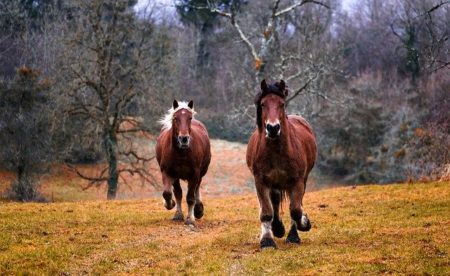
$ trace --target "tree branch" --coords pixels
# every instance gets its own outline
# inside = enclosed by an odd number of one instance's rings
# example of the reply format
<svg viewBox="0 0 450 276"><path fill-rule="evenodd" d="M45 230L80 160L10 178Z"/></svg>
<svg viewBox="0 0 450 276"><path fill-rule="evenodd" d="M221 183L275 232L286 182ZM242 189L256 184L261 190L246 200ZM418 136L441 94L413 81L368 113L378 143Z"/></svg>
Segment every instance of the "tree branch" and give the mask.
<svg viewBox="0 0 450 276"><path fill-rule="evenodd" d="M210 5L210 6L206 7L192 6L189 7L200 10L208 10L213 13L217 14L221 16L229 19L231 23L238 33L240 37L250 52L255 61L256 61L260 59L254 46L250 41L246 35L244 33L239 25L235 19L235 15L231 13L224 12L220 10L216 7L214 7Z"/></svg>
<svg viewBox="0 0 450 276"><path fill-rule="evenodd" d="M330 7L328 5L318 1L312 0L304 0L299 2L298 2L286 8L275 13L275 17L277 17L287 13L298 7L308 3L312 3L320 5L326 8L330 9Z"/></svg>
<svg viewBox="0 0 450 276"><path fill-rule="evenodd" d="M308 80L303 86L296 90L296 92L290 97L286 100L286 103L288 103L303 92L304 91L305 91L308 86L312 81L313 80L312 78Z"/></svg>
<svg viewBox="0 0 450 276"><path fill-rule="evenodd" d="M449 4L450 2L450 1L441 1L440 3L434 6L425 13L428 13L429 14L438 9L442 6L446 4Z"/></svg>
<svg viewBox="0 0 450 276"><path fill-rule="evenodd" d="M66 163L66 165L69 169L73 171L81 178L85 180L88 180L89 182L88 186L84 187L83 190L86 190L93 186L95 184L101 183L108 180L108 178L104 176L107 170L107 168L103 169L101 172L99 177L94 177L88 176L83 173L77 169L75 165L69 164Z"/></svg>

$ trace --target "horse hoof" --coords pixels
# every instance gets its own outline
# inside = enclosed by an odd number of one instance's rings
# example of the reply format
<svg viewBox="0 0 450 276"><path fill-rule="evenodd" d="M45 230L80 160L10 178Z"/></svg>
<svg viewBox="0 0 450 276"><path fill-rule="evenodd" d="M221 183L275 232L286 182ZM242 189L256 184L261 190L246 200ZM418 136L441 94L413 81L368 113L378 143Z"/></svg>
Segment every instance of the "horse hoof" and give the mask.
<svg viewBox="0 0 450 276"><path fill-rule="evenodd" d="M272 225L272 230L275 237L280 238L284 236L285 234L285 228L281 220L273 220Z"/></svg>
<svg viewBox="0 0 450 276"><path fill-rule="evenodd" d="M195 221L194 221L189 218L188 217L185 221L185 225L191 226L189 225L195 226Z"/></svg>
<svg viewBox="0 0 450 276"><path fill-rule="evenodd" d="M195 203L194 210L194 217L197 219L201 219L199 218L203 217L203 212L204 208L202 203L200 202L196 204Z"/></svg>
<svg viewBox="0 0 450 276"><path fill-rule="evenodd" d="M176 204L174 200L172 199L170 204L167 204L166 200L164 203L165 208L168 210L170 210L174 208Z"/></svg>
<svg viewBox="0 0 450 276"><path fill-rule="evenodd" d="M300 222L297 222L297 227L299 231L306 232L310 230L312 226L310 221L307 215L305 214L306 215L302 215Z"/></svg>
<svg viewBox="0 0 450 276"><path fill-rule="evenodd" d="M184 218L183 214L179 213L175 213L174 217L171 219L174 221L183 221L184 219Z"/></svg>
<svg viewBox="0 0 450 276"><path fill-rule="evenodd" d="M260 243L260 247L261 249L272 248L276 249L277 247L275 241L271 238L265 238L261 239Z"/></svg>
<svg viewBox="0 0 450 276"><path fill-rule="evenodd" d="M297 229L293 228L292 228L288 235L286 239L286 243L299 244L301 243L301 240L297 232Z"/></svg>
<svg viewBox="0 0 450 276"><path fill-rule="evenodd" d="M296 236L288 236L286 239L286 243L296 244L300 244L301 242L301 240L299 236L298 235Z"/></svg>

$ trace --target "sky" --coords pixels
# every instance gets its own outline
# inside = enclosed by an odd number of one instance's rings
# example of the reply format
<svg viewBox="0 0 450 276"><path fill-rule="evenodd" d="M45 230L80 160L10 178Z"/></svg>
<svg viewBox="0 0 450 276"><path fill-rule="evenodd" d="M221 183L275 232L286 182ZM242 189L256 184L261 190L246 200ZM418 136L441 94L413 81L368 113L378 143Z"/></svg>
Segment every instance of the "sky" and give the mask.
<svg viewBox="0 0 450 276"><path fill-rule="evenodd" d="M159 18L162 16L163 17L171 16L175 14L175 9L174 4L175 0L138 0L138 2L135 7L135 10L138 12L148 6L150 8L154 7L157 12L155 16ZM353 4L357 2L357 0L342 0L342 5L343 9L349 11L349 13L352 9Z"/></svg>
<svg viewBox="0 0 450 276"><path fill-rule="evenodd" d="M157 12L156 17L174 15L175 13L174 0L138 0L138 2L135 7L135 9L137 12L141 11L147 7L148 7L150 11L154 7Z"/></svg>

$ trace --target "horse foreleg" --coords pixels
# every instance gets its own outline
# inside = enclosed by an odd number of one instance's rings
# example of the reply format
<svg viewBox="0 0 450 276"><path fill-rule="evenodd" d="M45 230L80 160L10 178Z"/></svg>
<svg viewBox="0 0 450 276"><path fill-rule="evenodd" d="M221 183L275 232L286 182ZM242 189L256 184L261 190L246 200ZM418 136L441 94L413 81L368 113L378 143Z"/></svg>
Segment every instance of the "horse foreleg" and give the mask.
<svg viewBox="0 0 450 276"><path fill-rule="evenodd" d="M260 214L261 228L260 245L261 249L269 247L277 248L275 242L273 238L272 227L273 214L273 210L270 198L270 189L259 183L256 184L257 189L257 193L260 205Z"/></svg>
<svg viewBox="0 0 450 276"><path fill-rule="evenodd" d="M179 179L176 179L173 185L173 191L176 201L176 210L173 220L178 221L183 221L184 219L183 213L182 210L182 190Z"/></svg>
<svg viewBox="0 0 450 276"><path fill-rule="evenodd" d="M202 204L201 197L200 189L201 179L200 181L196 188L195 193L195 202L194 211L194 215L196 219L200 219L203 215L204 211L203 202Z"/></svg>
<svg viewBox="0 0 450 276"><path fill-rule="evenodd" d="M302 203L304 192L304 183L302 179L301 181L287 192L289 193L290 205L291 227L287 237L286 242L291 243L300 243L300 238L297 232L297 229L301 231L309 231L311 225L307 216L303 211Z"/></svg>
<svg viewBox="0 0 450 276"><path fill-rule="evenodd" d="M280 190L272 189L270 193L270 196L273 208L273 220L271 225L274 236L279 238L283 237L285 233L285 229L279 213L280 206L282 198L282 194L281 194Z"/></svg>
<svg viewBox="0 0 450 276"><path fill-rule="evenodd" d="M199 182L195 180L189 180L188 183L188 189L186 199L188 207L188 212L185 224L190 225L190 224L194 225L195 223L194 209L195 201L196 200L195 195L196 189L199 184Z"/></svg>
<svg viewBox="0 0 450 276"><path fill-rule="evenodd" d="M163 188L163 192L164 204L165 208L169 210L173 209L174 206L175 208L175 202L172 198L172 186L175 180L175 179L171 177L164 172L162 172Z"/></svg>

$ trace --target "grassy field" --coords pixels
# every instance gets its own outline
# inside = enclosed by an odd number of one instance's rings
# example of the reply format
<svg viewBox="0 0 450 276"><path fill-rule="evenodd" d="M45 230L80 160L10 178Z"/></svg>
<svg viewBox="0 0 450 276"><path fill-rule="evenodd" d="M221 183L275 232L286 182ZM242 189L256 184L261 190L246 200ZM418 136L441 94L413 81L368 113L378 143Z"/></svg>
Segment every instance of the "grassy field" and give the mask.
<svg viewBox="0 0 450 276"><path fill-rule="evenodd" d="M221 198L204 196L205 215L198 223L196 228L191 228L181 223L170 221L173 213L164 209L161 199L141 200L68 202L40 204L0 203L0 274L50 274L71 275L99 273L164 274L229 274L233 275L254 274L371 274L390 273L450 275L450 182L441 183L377 185L337 188L307 193L305 197L305 207L313 223L312 231L301 234L302 245L286 245L283 239L277 239L278 250L269 249L261 252L258 245L259 228L257 200L255 194L225 196ZM288 221L288 211L285 206L283 220Z"/></svg>

